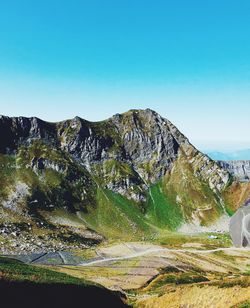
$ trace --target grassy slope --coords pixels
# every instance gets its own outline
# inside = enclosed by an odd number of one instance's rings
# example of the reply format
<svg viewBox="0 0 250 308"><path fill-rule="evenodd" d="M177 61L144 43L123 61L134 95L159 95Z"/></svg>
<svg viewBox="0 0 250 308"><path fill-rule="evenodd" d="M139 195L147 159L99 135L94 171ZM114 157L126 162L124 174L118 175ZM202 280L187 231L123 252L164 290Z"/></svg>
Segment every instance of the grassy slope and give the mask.
<svg viewBox="0 0 250 308"><path fill-rule="evenodd" d="M188 162L184 154L181 152L170 174L166 175L163 181L163 186L164 192L170 200L181 208L185 221L189 221L195 217L197 217L202 225L209 225L219 217L223 212L223 208L218 197L209 187L208 183L204 182L198 177L195 174L192 164Z"/></svg>
<svg viewBox="0 0 250 308"><path fill-rule="evenodd" d="M15 182L15 158L11 156L0 154L0 201L1 201L7 198L9 193L10 193L10 189L13 185Z"/></svg>
<svg viewBox="0 0 250 308"><path fill-rule="evenodd" d="M24 204L28 205L29 200L38 200L36 207L30 208L31 211L40 208L44 209L51 204L61 207L65 206L70 210L83 208L91 203L95 194L95 184L91 180L86 170L77 164L63 152L54 149L46 145L39 141L35 141L29 148L20 148L16 156L0 155L0 172L1 176L0 183L0 201L7 199L8 195L15 191L15 185L18 183L24 183L29 187L30 197L28 200L23 200ZM38 170L35 172L31 167L32 161L40 159L45 159L53 165L62 170L56 170L52 168L47 168L44 170Z"/></svg>
<svg viewBox="0 0 250 308"><path fill-rule="evenodd" d="M24 307L31 308L35 307L39 308L50 307L58 308L69 307L78 307L79 304L84 306L99 307L103 306L108 307L128 307L123 302L118 294L115 294L111 291L95 283L86 281L85 279L75 277L44 268L24 264L15 260L0 257L0 294L1 292L0 305L7 307Z"/></svg>
<svg viewBox="0 0 250 308"><path fill-rule="evenodd" d="M99 188L97 191L96 200L96 207L94 208L92 207L88 209L88 213L82 214L82 218L94 229L108 237L124 239L140 238L148 235L154 230L147 223L142 213L136 204L132 201L128 200L124 197L120 195L104 189Z"/></svg>
<svg viewBox="0 0 250 308"><path fill-rule="evenodd" d="M94 195L95 185L90 179L86 170L72 160L68 155L61 151L52 148L39 141L36 141L29 147L28 151L22 148L19 150L16 161L21 168L21 175L29 174L28 178L23 178L24 182L29 184L33 191L36 190L39 195L37 198L42 197L46 203L46 201L57 205L70 207L78 209L91 202ZM62 169L61 171L57 171L51 168L48 168L43 171L38 171L36 175L31 168L27 168L34 159L38 159L43 158Z"/></svg>
<svg viewBox="0 0 250 308"><path fill-rule="evenodd" d="M59 273L48 269L35 266L27 265L21 262L16 260L3 257L0 257L0 274L1 272L0 280L3 279L9 281L16 281L23 282L27 281L35 283L57 283L83 285L81 286L90 285L94 283L84 281L86 280L73 277L66 274Z"/></svg>
<svg viewBox="0 0 250 308"><path fill-rule="evenodd" d="M148 196L148 200L146 208L147 210L146 215L149 220L154 224L160 228L166 228L172 230L178 228L183 220L183 216L180 208L168 195L163 192L164 190L163 183L161 180L159 183L152 186L149 191Z"/></svg>
<svg viewBox="0 0 250 308"><path fill-rule="evenodd" d="M31 195L26 197L22 200L20 205L23 209L27 208L30 213L35 217L46 220L51 210L50 204L54 204L53 213L58 208L64 209L63 219L66 214L68 220L80 222L95 230L108 237L121 238L128 239L135 238L139 239L145 235L151 234L152 230L147 223L138 205L118 194L99 188L97 191L94 185L88 189L81 179L86 177L85 171L78 168L61 152L50 148L40 142L36 142L27 150L22 147L16 156L11 157L6 155L1 155L0 160L1 175L0 190L0 197L3 201L13 191L15 191L15 185L20 182L27 184ZM30 166L31 162L34 159L45 158L57 164L63 165L66 171L63 174L51 169L35 173ZM72 181L66 177L71 173L79 175L79 179ZM123 174L129 172L126 166L121 165L120 169ZM75 216L74 211L81 210L81 220ZM38 200L38 203L30 205L28 200ZM67 216L64 207L73 212ZM25 217L19 217L16 213L17 219L25 220ZM83 193L86 189L85 197L83 200ZM65 193L70 196L65 197ZM5 209L2 209L8 214Z"/></svg>
<svg viewBox="0 0 250 308"><path fill-rule="evenodd" d="M250 198L250 184L249 182L243 183L233 182L223 193L223 197L225 201L225 205L228 213L231 215L241 206Z"/></svg>

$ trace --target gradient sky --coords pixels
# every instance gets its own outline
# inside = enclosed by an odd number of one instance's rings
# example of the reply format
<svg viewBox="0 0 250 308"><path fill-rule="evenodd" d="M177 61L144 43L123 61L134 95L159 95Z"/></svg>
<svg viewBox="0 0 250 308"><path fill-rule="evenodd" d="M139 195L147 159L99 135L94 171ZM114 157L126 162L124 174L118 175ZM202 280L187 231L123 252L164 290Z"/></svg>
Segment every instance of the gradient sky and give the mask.
<svg viewBox="0 0 250 308"><path fill-rule="evenodd" d="M170 120L196 145L202 149L250 148L250 0L211 0L207 1L195 0L159 0L155 1L141 0L81 0L61 1L51 0L36 1L2 0L0 4L0 113L11 116L37 116L50 121L62 120L77 115L90 120L100 120L132 108L152 108Z"/></svg>

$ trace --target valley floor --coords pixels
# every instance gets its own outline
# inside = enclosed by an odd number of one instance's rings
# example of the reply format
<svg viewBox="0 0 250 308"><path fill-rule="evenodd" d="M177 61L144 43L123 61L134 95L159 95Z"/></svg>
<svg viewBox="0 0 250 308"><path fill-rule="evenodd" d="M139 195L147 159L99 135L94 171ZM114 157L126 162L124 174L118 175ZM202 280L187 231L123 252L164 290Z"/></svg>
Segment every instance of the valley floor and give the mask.
<svg viewBox="0 0 250 308"><path fill-rule="evenodd" d="M51 270L96 283L114 291L119 291L127 297L127 303L134 307L151 308L173 308L182 307L205 308L250 307L250 250L232 247L227 235L219 234L213 237L207 233L199 236L193 236L177 235L163 238L156 243L134 242L120 242L104 244L88 249L66 252L46 253L38 255L20 256L18 258L33 265L45 267Z"/></svg>
<svg viewBox="0 0 250 308"><path fill-rule="evenodd" d="M136 307L164 307L168 308L187 307L214 307L218 308L233 307L250 307L247 302L250 298L250 250L219 246L216 238L214 244L207 244L192 241L181 244L170 246L136 242L114 244L97 248L84 253L78 252L78 256L83 255L85 260L77 265L54 266L55 270L80 278L85 278L100 284L110 289L125 292L129 303Z"/></svg>

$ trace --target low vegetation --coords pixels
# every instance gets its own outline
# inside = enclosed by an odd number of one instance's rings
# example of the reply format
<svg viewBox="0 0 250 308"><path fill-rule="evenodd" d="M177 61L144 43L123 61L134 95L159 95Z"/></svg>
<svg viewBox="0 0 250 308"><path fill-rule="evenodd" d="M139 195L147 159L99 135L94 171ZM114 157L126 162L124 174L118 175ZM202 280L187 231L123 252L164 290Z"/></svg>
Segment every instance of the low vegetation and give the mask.
<svg viewBox="0 0 250 308"><path fill-rule="evenodd" d="M4 257L0 257L0 280L24 282L27 281L35 283L51 284L52 283L70 284L83 285L90 285L94 283L87 282L83 279L79 279L71 276L44 268L36 266L28 265L16 260Z"/></svg>

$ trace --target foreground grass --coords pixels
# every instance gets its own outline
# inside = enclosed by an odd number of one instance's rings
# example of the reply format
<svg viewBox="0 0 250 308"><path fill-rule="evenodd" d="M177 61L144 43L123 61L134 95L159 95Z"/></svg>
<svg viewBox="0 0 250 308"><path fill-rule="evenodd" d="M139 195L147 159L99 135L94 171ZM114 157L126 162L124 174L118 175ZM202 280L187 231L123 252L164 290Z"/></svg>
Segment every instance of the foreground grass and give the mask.
<svg viewBox="0 0 250 308"><path fill-rule="evenodd" d="M202 287L195 285L190 286L181 286L167 292L163 295L158 295L152 296L146 299L142 299L137 301L134 307L147 308L162 308L169 307L167 308L188 307L211 307L222 308L237 307L246 308L250 306L248 306L250 295L250 287L244 288L237 286L232 287L228 288L221 288L207 285Z"/></svg>
<svg viewBox="0 0 250 308"><path fill-rule="evenodd" d="M28 265L16 260L3 257L0 257L0 280L3 280L19 282L27 282L27 281L35 283L49 284L53 283L81 285L84 286L89 285L93 285L93 283L85 281L85 280L70 276L66 274L60 273L47 269L36 266Z"/></svg>
<svg viewBox="0 0 250 308"><path fill-rule="evenodd" d="M16 307L37 308L51 307L56 308L79 307L79 303L81 307L91 307L95 308L104 307L112 307L123 308L128 307L123 301L120 295L94 283L90 283L85 280L70 276L66 274L60 273L44 268L24 264L20 262L6 258L0 257L0 295L1 293L0 303L1 307L16 308Z"/></svg>

